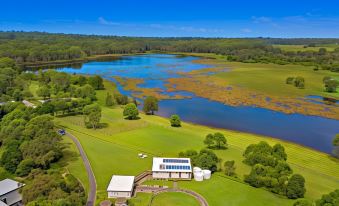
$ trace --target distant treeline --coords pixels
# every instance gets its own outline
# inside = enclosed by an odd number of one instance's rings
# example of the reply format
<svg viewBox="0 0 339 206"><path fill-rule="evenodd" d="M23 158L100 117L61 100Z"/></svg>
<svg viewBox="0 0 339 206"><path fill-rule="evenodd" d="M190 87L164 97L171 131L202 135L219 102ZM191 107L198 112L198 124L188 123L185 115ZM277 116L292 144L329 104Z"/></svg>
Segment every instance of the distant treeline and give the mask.
<svg viewBox="0 0 339 206"><path fill-rule="evenodd" d="M168 52L179 52L212 53L225 55L227 60L252 63L258 62L265 63L288 64L287 63L309 65L314 65L316 69L326 69L334 71L339 71L339 47L333 51L328 51L324 48L320 48L319 51L285 51L279 48L271 46L274 44L283 44L313 46L325 44L337 45L339 39L283 39L261 38L152 38L130 37L87 35L63 34L54 34L38 32L0 32L0 57L8 57L13 58L18 64L29 63L48 62L60 60L66 60L66 61L88 57L95 55L116 54L141 53L149 51Z"/></svg>

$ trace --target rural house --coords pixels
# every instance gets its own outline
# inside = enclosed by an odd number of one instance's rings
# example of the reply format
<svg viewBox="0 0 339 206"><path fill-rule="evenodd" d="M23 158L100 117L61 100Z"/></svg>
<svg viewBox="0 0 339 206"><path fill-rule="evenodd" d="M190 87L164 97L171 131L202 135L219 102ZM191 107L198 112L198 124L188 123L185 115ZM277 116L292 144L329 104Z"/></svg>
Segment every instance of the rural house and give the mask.
<svg viewBox="0 0 339 206"><path fill-rule="evenodd" d="M190 158L164 158L155 157L153 158L152 175L153 179L191 179L192 175L192 170Z"/></svg>
<svg viewBox="0 0 339 206"><path fill-rule="evenodd" d="M10 179L5 179L1 181L0 182L0 206L18 206L22 205L22 197L20 193L19 194L19 189L23 187L25 185L23 184Z"/></svg>

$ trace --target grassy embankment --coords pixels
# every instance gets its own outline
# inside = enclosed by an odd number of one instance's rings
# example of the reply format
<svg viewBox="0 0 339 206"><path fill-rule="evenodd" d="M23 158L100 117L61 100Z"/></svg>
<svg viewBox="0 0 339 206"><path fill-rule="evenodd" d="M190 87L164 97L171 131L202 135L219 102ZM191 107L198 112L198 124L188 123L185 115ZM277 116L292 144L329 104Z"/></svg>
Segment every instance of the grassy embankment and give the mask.
<svg viewBox="0 0 339 206"><path fill-rule="evenodd" d="M103 106L104 101L107 91L111 92L116 89L111 83L105 82L106 90L96 92L100 103L103 107L102 122L107 124L105 128L94 130L84 128L83 118L81 116L57 118L58 124L65 126L69 132L78 137L85 150L92 165L98 183L98 201L106 198L106 188L112 174L135 175L151 168L152 156L166 156L175 157L181 151L192 149L198 150L204 147L203 140L207 133L219 131L226 135L229 146L227 150L216 151L217 155L224 161L229 160L235 160L237 168L236 173L240 178L249 173L250 168L242 162L242 153L249 144L264 140L272 144L279 142L285 146L289 162L295 172L303 175L306 180L306 199L318 199L322 194L327 193L339 187L339 163L328 155L290 143L266 137L226 130L215 129L202 126L184 123L182 128L171 128L167 119L156 116L148 116L141 114L141 119L134 121L124 120L122 116L122 108L118 106L109 108ZM226 202L230 205L291 205L293 201L273 194L263 189L258 189L228 178L221 173L215 173L210 181L198 182L179 182L179 187L191 189L203 195L212 206L222 205ZM76 162L70 162L69 171L86 183L83 166ZM147 205L150 198L150 194L138 194L138 197L132 200L138 205ZM149 158L141 159L136 156L140 152L148 154Z"/></svg>

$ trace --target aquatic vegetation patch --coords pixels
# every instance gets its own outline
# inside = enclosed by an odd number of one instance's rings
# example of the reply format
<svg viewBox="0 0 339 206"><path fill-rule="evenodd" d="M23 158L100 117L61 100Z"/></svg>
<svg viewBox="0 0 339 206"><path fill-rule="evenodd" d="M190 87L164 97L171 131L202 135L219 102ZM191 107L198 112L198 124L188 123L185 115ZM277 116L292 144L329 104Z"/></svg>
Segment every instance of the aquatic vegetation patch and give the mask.
<svg viewBox="0 0 339 206"><path fill-rule="evenodd" d="M292 98L271 95L269 97L265 94L257 92L256 91L241 87L227 84L225 80L212 76L207 76L199 75L190 77L172 78L168 79L168 84L165 85L170 92L181 91L187 91L193 93L197 96L220 102L232 106L255 106L289 114L298 113L308 115L312 115L335 119L339 119L339 107L334 105L322 105L307 101L303 98ZM232 90L226 89L232 86Z"/></svg>
<svg viewBox="0 0 339 206"><path fill-rule="evenodd" d="M148 96L153 96L160 100L163 99L178 99L191 98L191 96L186 96L179 94L172 94L166 93L163 89L159 88L151 88L140 86L141 84L145 84L145 79L137 78L124 78L117 76L114 77L123 88L125 90L131 91L133 96L133 97L143 99L147 97Z"/></svg>

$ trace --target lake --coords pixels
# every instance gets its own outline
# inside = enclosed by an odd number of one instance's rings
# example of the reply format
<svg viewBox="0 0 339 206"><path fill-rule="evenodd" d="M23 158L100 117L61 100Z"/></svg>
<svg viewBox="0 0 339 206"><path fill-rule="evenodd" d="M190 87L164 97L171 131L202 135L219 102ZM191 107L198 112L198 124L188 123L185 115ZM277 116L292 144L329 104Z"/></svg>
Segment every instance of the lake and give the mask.
<svg viewBox="0 0 339 206"><path fill-rule="evenodd" d="M273 137L292 142L316 149L327 153L331 153L332 147L332 140L339 131L339 121L320 117L297 114L290 115L266 109L253 107L233 107L195 96L187 92L175 92L170 95L179 94L192 97L191 99L169 100L161 100L159 103L160 110L157 114L161 116L168 117L173 114L178 114L184 121L191 122L208 126L228 129L258 134ZM164 84L167 78L178 77L179 75L175 72L182 71L186 72L209 67L209 65L197 64L191 62L198 57L178 57L174 55L160 54L150 54L148 55L125 56L120 59L104 62L99 62L95 61L82 64L81 68L74 68L68 67L60 68L59 71L91 75L95 74L100 75L105 78L116 82L113 76L117 76L125 78L143 78L145 81L140 87L165 89ZM124 94L131 95L132 91L124 91L122 87L118 84L119 90Z"/></svg>

